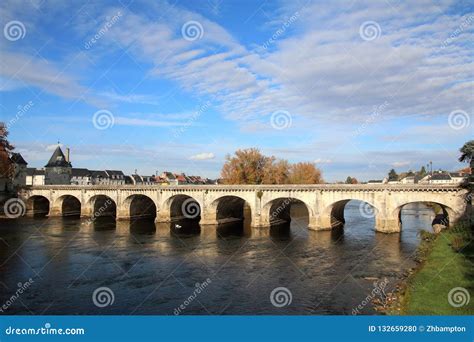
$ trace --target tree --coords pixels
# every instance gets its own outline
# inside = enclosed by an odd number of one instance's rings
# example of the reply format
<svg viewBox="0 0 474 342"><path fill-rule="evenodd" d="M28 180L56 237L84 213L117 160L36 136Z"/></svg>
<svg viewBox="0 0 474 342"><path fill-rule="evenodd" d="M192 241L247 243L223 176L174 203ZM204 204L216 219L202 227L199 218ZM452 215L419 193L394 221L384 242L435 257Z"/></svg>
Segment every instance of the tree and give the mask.
<svg viewBox="0 0 474 342"><path fill-rule="evenodd" d="M273 156L268 157L264 155L256 148L249 148L251 149L237 150L233 156L227 156L221 172L221 177L224 184L288 184L292 183L297 184L313 184L322 182L321 171L312 163L300 163L292 165L286 160L278 160Z"/></svg>
<svg viewBox="0 0 474 342"><path fill-rule="evenodd" d="M424 166L423 165L418 173L418 175L422 178L426 176L427 174L426 170Z"/></svg>
<svg viewBox="0 0 474 342"><path fill-rule="evenodd" d="M9 143L8 138L9 133L7 128L4 122L0 122L0 177L12 178L13 166L10 159L10 154L15 147Z"/></svg>
<svg viewBox="0 0 474 342"><path fill-rule="evenodd" d="M470 182L474 182L474 140L471 140L467 142L460 148L461 155L459 158L460 163L461 162L466 162L470 163L470 170L471 168Z"/></svg>
<svg viewBox="0 0 474 342"><path fill-rule="evenodd" d="M315 165L314 163L306 162L300 162L291 166L290 179L290 184L318 184L323 182L321 172Z"/></svg>
<svg viewBox="0 0 474 342"><path fill-rule="evenodd" d="M398 180L398 175L394 169L393 170L392 168L388 174L388 180L390 181L394 181Z"/></svg>
<svg viewBox="0 0 474 342"><path fill-rule="evenodd" d="M348 176L346 179L345 183L348 184L357 184L359 183L357 179L353 177Z"/></svg>
<svg viewBox="0 0 474 342"><path fill-rule="evenodd" d="M263 181L264 184L289 184L290 170L291 164L286 160L279 160L267 165Z"/></svg>
<svg viewBox="0 0 474 342"><path fill-rule="evenodd" d="M274 157L265 157L257 148L249 148L251 149L237 150L234 156L227 155L226 160L221 172L221 177L225 184L262 184L264 179L266 169L273 163Z"/></svg>

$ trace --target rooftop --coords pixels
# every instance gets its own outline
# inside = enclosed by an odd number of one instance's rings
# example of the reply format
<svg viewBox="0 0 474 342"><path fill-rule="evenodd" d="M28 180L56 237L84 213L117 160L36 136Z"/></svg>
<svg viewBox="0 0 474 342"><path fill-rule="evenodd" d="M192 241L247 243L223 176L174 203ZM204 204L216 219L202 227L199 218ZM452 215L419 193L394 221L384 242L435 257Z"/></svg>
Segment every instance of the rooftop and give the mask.
<svg viewBox="0 0 474 342"><path fill-rule="evenodd" d="M66 160L66 158L61 149L59 145L57 147L53 153L49 161L46 165L45 167L72 167L71 163Z"/></svg>

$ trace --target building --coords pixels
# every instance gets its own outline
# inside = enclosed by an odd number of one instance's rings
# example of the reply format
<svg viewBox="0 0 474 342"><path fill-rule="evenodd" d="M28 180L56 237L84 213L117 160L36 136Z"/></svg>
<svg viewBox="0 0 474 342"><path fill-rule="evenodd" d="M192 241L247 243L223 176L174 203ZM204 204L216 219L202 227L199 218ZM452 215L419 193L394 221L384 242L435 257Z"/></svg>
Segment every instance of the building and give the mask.
<svg viewBox="0 0 474 342"><path fill-rule="evenodd" d="M415 183L417 180L415 176L406 176L402 178L401 178L399 182L401 184L415 184Z"/></svg>
<svg viewBox="0 0 474 342"><path fill-rule="evenodd" d="M371 184L384 184L388 183L388 179L385 177L384 179L380 180L370 180L366 183Z"/></svg>
<svg viewBox="0 0 474 342"><path fill-rule="evenodd" d="M181 185L188 184L188 182L184 173L180 174L175 174L176 182L177 180L177 185Z"/></svg>
<svg viewBox="0 0 474 342"><path fill-rule="evenodd" d="M142 184L147 185L155 185L155 176L153 175L151 176L141 176L143 184L142 182Z"/></svg>
<svg viewBox="0 0 474 342"><path fill-rule="evenodd" d="M64 154L60 147L61 146L57 146L50 159L45 166L45 185L65 185L71 183L72 171L72 167L71 163L69 159L69 149L67 149L67 158Z"/></svg>
<svg viewBox="0 0 474 342"><path fill-rule="evenodd" d="M441 172L437 172L430 176L429 183L432 184L448 184L452 183L452 179L449 173Z"/></svg>
<svg viewBox="0 0 474 342"><path fill-rule="evenodd" d="M95 185L109 185L109 178L108 174L104 171L100 170L90 170L91 178L91 183Z"/></svg>
<svg viewBox="0 0 474 342"><path fill-rule="evenodd" d="M169 184L166 179L160 176L155 176L154 183L154 184L159 185L165 186L169 185Z"/></svg>
<svg viewBox="0 0 474 342"><path fill-rule="evenodd" d="M168 184L172 186L177 185L178 185L178 181L173 173L165 171L165 172L162 173L161 178L165 179Z"/></svg>
<svg viewBox="0 0 474 342"><path fill-rule="evenodd" d="M436 171L431 175L427 175L420 180L419 179L419 183L426 184L460 184L464 182L468 176L459 172L454 172Z"/></svg>
<svg viewBox="0 0 474 342"><path fill-rule="evenodd" d="M27 167L27 163L21 155L20 153L11 153L10 160L12 162L13 168L13 174L12 185L15 186L22 186L26 185Z"/></svg>
<svg viewBox="0 0 474 342"><path fill-rule="evenodd" d="M45 185L45 171L42 169L31 168L27 168L26 183L27 186L30 186Z"/></svg>
<svg viewBox="0 0 474 342"><path fill-rule="evenodd" d="M464 182L467 178L468 177L458 172L450 172L449 174L453 183L455 183L459 184Z"/></svg>
<svg viewBox="0 0 474 342"><path fill-rule="evenodd" d="M92 181L92 177L91 173L92 172L87 169L83 168L72 168L71 179L70 184L75 185L89 185L93 184Z"/></svg>
<svg viewBox="0 0 474 342"><path fill-rule="evenodd" d="M107 173L108 179L108 184L113 185L121 185L126 184L125 180L125 176L123 172L118 170L105 170L106 175Z"/></svg>

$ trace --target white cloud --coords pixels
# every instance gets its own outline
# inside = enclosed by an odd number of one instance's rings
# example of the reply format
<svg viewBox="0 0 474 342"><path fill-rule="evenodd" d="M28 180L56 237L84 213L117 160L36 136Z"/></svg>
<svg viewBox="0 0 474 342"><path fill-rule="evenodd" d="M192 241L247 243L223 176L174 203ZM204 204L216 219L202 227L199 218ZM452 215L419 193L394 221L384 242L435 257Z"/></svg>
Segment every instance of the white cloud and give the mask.
<svg viewBox="0 0 474 342"><path fill-rule="evenodd" d="M391 105L381 114L388 117L423 115L437 116L451 112L454 108L470 108L472 85L468 80L473 71L467 46L470 35L463 33L445 47L444 42L466 18L449 12L449 2L443 2L436 5L424 3L394 4L388 9L387 4L361 1L342 12L338 4L314 2L303 9L294 4L289 13L299 10L300 15L295 24L297 34L281 36L272 51L251 51L239 43L222 27L198 14L176 7L164 5L164 21L158 22L133 13L125 13L122 23L111 28L110 37L126 46L133 44L132 52L141 58L154 63L153 75L176 81L181 87L196 96L211 97L223 114L245 125L249 121L266 121L271 113L282 108L290 108L292 114L309 118L358 122L372 112L374 107L387 102ZM188 20L200 21L204 29L203 39L192 42L185 41L180 34L180 26ZM364 41L359 35L359 26L366 20L376 20L382 31L381 36L372 41Z"/></svg>
<svg viewBox="0 0 474 342"><path fill-rule="evenodd" d="M168 127L183 126L187 124L185 122L169 121L163 121L134 118L132 118L118 116L114 118L114 124L118 125L131 126L136 126L159 127Z"/></svg>
<svg viewBox="0 0 474 342"><path fill-rule="evenodd" d="M48 151L54 151L59 145L62 149L63 148L63 144L51 144L53 145L49 145L45 146L45 150Z"/></svg>
<svg viewBox="0 0 474 342"><path fill-rule="evenodd" d="M396 161L398 162L393 162L391 165L394 167L404 167L410 165L410 162L406 161Z"/></svg>
<svg viewBox="0 0 474 342"><path fill-rule="evenodd" d="M54 94L69 99L79 99L83 98L90 103L100 105L101 103L87 94L89 90L79 84L77 80L63 71L52 62L23 54L6 52L2 50L1 53L2 57L0 61L0 89L8 90L14 87L22 87L25 85L37 87L49 93Z"/></svg>
<svg viewBox="0 0 474 342"><path fill-rule="evenodd" d="M332 160L331 159L327 159L319 158L315 160L314 159L314 163L319 164L327 164L332 163Z"/></svg>
<svg viewBox="0 0 474 342"><path fill-rule="evenodd" d="M136 94L130 94L124 95L118 94L115 92L103 92L99 94L99 95L113 101L118 102L145 104L158 105L159 101L156 100L157 96L150 95Z"/></svg>
<svg viewBox="0 0 474 342"><path fill-rule="evenodd" d="M191 160L210 160L215 158L215 157L214 153L202 153L194 155L189 158Z"/></svg>

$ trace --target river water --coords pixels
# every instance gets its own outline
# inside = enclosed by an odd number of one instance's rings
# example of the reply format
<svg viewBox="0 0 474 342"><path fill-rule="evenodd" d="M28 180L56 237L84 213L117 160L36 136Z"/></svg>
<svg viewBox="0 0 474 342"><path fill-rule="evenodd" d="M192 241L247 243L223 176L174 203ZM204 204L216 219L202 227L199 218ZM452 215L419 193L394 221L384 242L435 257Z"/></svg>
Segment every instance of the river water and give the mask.
<svg viewBox="0 0 474 342"><path fill-rule="evenodd" d="M106 220L89 221L70 218L59 218L0 220L0 314L158 314L162 315L185 314L234 314L238 315L273 314L375 314L370 299L374 296L383 298L383 291L374 295L374 288L382 283L386 284L385 292L393 288L402 273L414 266L413 255L419 243L419 232L423 229L431 231L432 210L420 204L404 208L402 212L403 228L401 234L383 234L374 232L374 219L361 217L358 202L347 203L345 211L346 224L343 229L315 232L305 228L307 221L305 217L294 217L290 226L273 227L270 231L252 231L238 223L203 227L185 222L169 224L156 224L148 222L117 222ZM108 288L105 296L97 297L104 287Z"/></svg>

